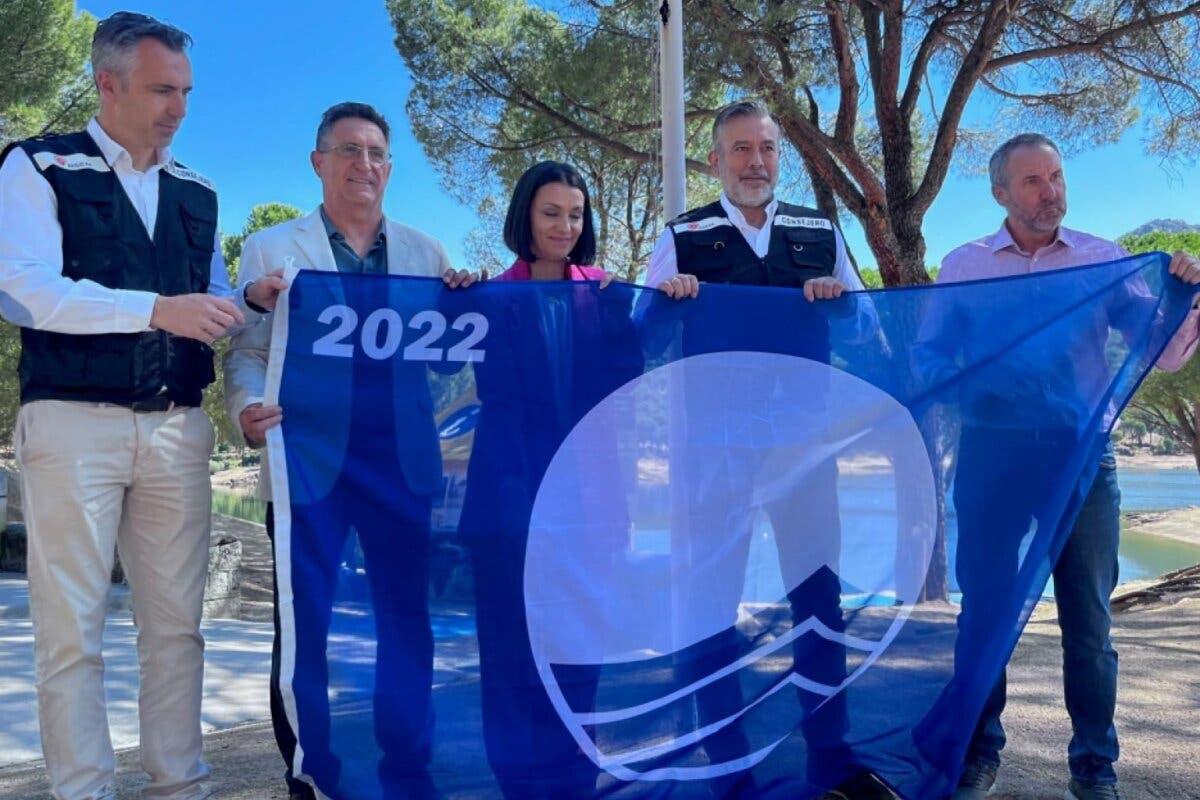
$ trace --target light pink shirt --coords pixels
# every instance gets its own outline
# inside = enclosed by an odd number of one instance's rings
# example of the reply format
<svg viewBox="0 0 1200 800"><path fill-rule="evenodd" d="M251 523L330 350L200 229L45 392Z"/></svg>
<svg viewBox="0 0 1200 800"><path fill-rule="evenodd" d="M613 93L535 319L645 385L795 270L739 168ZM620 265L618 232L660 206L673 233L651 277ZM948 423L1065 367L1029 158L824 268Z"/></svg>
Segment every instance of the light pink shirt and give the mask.
<svg viewBox="0 0 1200 800"><path fill-rule="evenodd" d="M1131 255L1116 243L1084 233L1061 227L1052 243L1031 254L1022 250L1013 239L1006 223L995 233L953 249L944 259L936 282L945 283L1022 275L1118 260ZM1200 312L1193 308L1156 363L1158 368L1168 371L1178 370L1192 357L1200 340Z"/></svg>

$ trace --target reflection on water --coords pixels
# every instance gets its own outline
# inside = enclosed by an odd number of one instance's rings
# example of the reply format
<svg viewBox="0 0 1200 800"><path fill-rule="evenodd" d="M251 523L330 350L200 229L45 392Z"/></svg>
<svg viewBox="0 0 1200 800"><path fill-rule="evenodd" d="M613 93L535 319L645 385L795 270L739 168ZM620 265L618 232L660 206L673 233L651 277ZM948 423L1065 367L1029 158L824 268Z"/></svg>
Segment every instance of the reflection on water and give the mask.
<svg viewBox="0 0 1200 800"><path fill-rule="evenodd" d="M221 514L258 523L265 523L266 501L258 499L254 495L213 489L212 508L213 513Z"/></svg>
<svg viewBox="0 0 1200 800"><path fill-rule="evenodd" d="M1149 534L1132 532L1123 528L1121 535L1119 558L1120 562L1120 578L1121 582L1157 577L1163 574L1200 563L1200 546Z"/></svg>

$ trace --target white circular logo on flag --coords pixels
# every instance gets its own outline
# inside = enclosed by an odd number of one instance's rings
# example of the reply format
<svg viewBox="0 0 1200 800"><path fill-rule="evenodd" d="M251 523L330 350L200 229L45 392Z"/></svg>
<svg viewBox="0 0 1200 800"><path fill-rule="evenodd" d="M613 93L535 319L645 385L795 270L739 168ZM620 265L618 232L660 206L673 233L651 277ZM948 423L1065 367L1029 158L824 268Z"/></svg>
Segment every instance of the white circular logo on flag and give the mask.
<svg viewBox="0 0 1200 800"><path fill-rule="evenodd" d="M888 393L835 367L802 358L757 352L724 352L688 357L647 372L604 399L579 422L559 447L540 485L531 516L525 570L525 600L532 653L552 703L581 748L599 766L622 780L704 779L752 767L792 734L798 719L842 692L875 664L904 625L925 584L936 528L935 487L931 460L911 413ZM740 680L748 688L741 710L714 720L694 711L706 686ZM819 637L845 653L845 666L830 680L828 663L796 663L797 644L805 637ZM697 761L697 748L743 724L753 731L741 753L714 749ZM758 634L716 662L707 644L752 628ZM796 620L797 596L818 597L811 614ZM703 675L679 664L705 664Z"/></svg>

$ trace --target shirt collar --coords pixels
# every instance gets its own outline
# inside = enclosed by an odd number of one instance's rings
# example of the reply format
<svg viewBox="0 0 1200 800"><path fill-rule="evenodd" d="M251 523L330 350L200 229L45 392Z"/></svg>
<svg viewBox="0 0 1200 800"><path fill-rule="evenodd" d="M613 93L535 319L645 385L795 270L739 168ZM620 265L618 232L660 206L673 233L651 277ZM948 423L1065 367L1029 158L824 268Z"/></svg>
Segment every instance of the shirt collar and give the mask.
<svg viewBox="0 0 1200 800"><path fill-rule="evenodd" d="M732 203L723 190L720 196L720 203L730 220L736 225L740 227L755 227L748 223L743 212ZM773 218L777 209L778 203L777 199L773 198L765 208L766 216L766 221L763 227L769 227L773 221Z"/></svg>
<svg viewBox="0 0 1200 800"><path fill-rule="evenodd" d="M345 237L335 226L322 204L319 208L321 217L327 236L331 239L335 239L344 241ZM386 241L385 227L381 218L375 241L376 247Z"/></svg>
<svg viewBox="0 0 1200 800"><path fill-rule="evenodd" d="M93 117L89 122L86 129L88 133L96 143L109 166L115 166L119 163L133 171L132 158L126 148L111 137L100 125L97 118ZM174 162L168 146L156 151L156 160L146 172L150 172Z"/></svg>
<svg viewBox="0 0 1200 800"><path fill-rule="evenodd" d="M1017 252L1022 252L1020 247L1013 238L1006 222L1002 222L999 229L991 238L991 253L997 253L1005 249L1011 249ZM1060 243L1064 246L1073 248L1080 244L1075 232L1060 225L1054 240L1049 247Z"/></svg>

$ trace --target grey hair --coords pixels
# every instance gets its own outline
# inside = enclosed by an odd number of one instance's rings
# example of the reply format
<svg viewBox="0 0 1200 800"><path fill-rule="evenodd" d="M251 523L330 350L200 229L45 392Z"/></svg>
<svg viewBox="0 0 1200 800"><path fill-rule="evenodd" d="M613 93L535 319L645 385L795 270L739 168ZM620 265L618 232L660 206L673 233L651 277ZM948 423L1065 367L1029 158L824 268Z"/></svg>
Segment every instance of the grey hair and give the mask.
<svg viewBox="0 0 1200 800"><path fill-rule="evenodd" d="M1060 150L1053 140L1040 133L1021 133L1011 138L998 147L989 160L989 174L992 187L1002 188L1007 186L1008 178L1007 170L1010 157L1013 151L1021 147L1034 147L1043 146L1049 148L1061 156Z"/></svg>
<svg viewBox="0 0 1200 800"><path fill-rule="evenodd" d="M319 123L316 135L316 147L319 151L335 124L342 119L361 119L376 125L382 131L386 143L390 143L390 127L386 119L379 111L369 104L358 102L349 101L336 104L325 110Z"/></svg>
<svg viewBox="0 0 1200 800"><path fill-rule="evenodd" d="M729 120L740 117L768 118L778 127L778 123L765 105L756 100L744 100L728 104L719 110L713 122L712 129L712 151L719 151L720 135L723 127Z"/></svg>
<svg viewBox="0 0 1200 800"><path fill-rule="evenodd" d="M125 80L131 69L135 49L140 41L149 38L155 39L175 53L182 52L192 44L192 38L180 29L147 15L134 12L119 11L98 23L92 39L91 58L93 77L104 71L112 72Z"/></svg>

